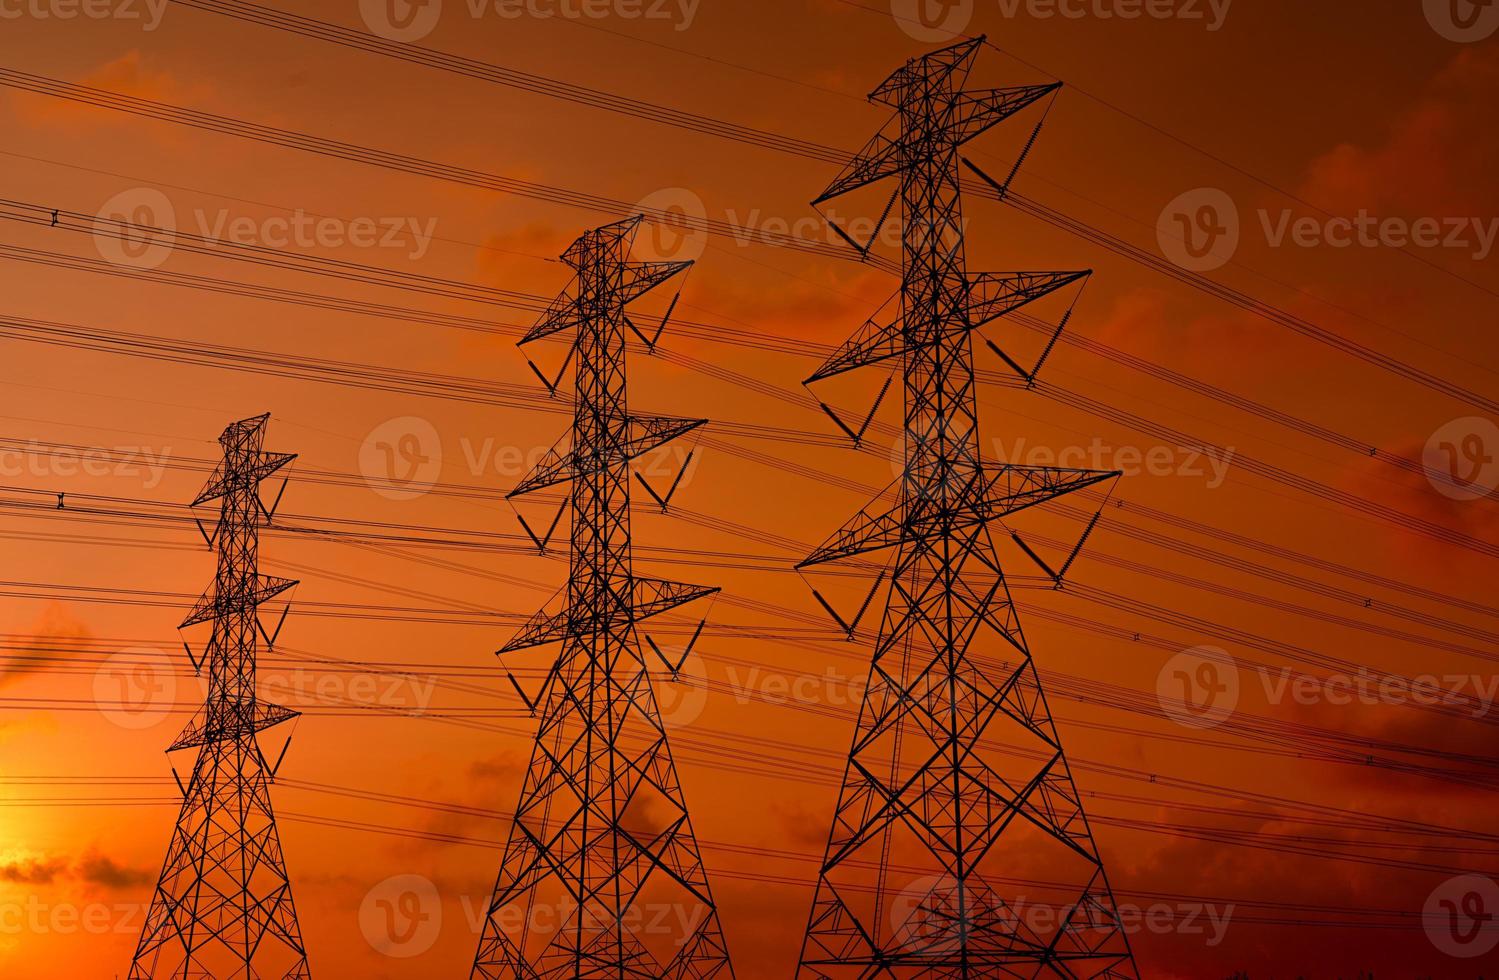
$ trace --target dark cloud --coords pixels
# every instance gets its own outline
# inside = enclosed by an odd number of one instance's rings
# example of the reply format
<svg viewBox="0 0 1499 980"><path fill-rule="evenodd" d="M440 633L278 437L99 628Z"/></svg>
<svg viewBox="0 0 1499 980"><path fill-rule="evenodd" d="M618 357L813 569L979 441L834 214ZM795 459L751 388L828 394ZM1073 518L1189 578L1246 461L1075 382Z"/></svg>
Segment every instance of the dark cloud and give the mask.
<svg viewBox="0 0 1499 980"><path fill-rule="evenodd" d="M18 884L49 884L60 877L66 875L68 868L66 861L55 859L29 859L0 865L0 881Z"/></svg>
<svg viewBox="0 0 1499 980"><path fill-rule="evenodd" d="M16 884L49 885L63 880L78 881L112 890L133 888L152 883L155 879L154 873L146 869L132 868L121 864L96 849L90 849L83 857L75 862L59 857L27 859L0 865L0 881Z"/></svg>
<svg viewBox="0 0 1499 980"><path fill-rule="evenodd" d="M76 620L61 605L52 605L47 608L32 626L29 636L17 640L14 648L7 648L5 653L29 652L32 647L44 649L57 646L60 641L75 641L89 638L92 634L84 625ZM0 688L35 671L34 661L19 663L7 657L0 658Z"/></svg>
<svg viewBox="0 0 1499 980"><path fill-rule="evenodd" d="M146 869L123 866L108 856L97 851L90 851L72 870L73 875L86 882L112 889L121 889L151 884L155 879L154 873Z"/></svg>

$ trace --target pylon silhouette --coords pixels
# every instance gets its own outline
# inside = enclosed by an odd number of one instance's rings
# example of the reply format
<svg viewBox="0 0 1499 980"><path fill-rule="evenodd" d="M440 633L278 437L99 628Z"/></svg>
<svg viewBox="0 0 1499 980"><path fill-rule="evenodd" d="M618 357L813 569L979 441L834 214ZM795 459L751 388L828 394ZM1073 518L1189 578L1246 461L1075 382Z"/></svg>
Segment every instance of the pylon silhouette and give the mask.
<svg viewBox="0 0 1499 980"><path fill-rule="evenodd" d="M569 330L577 333L569 356L576 360L575 414L570 446L551 450L509 497L569 483L572 514L570 576L562 610L538 613L500 653L556 642L563 644L538 699L541 723L473 969L482 978L707 978L734 975L635 627L642 621L718 590L637 576L631 567L630 461L706 422L630 414L626 402L625 342L630 302L689 268L689 262L631 262L629 253L641 219L635 218L585 233L562 256L576 278L523 339L523 344Z"/></svg>
<svg viewBox="0 0 1499 980"><path fill-rule="evenodd" d="M253 980L310 976L269 792L276 767L266 759L257 734L297 716L298 712L260 700L255 686L258 639L274 644L258 618L258 607L298 583L258 573L258 532L275 512L262 501L259 484L296 457L262 450L267 414L230 425L219 438L225 456L192 506L220 500L220 516L213 532L204 534L217 553L216 579L180 627L213 623L206 654L194 666L208 671L207 701L168 751L199 750L129 974L131 980L154 978Z"/></svg>
<svg viewBox="0 0 1499 980"><path fill-rule="evenodd" d="M898 314L888 323L872 320L813 375L812 382L876 363L898 363L904 390L905 449L902 475L891 488L800 564L801 568L893 550L887 604L801 953L799 977L1134 977L1132 955L990 534L1005 516L1118 477L1118 473L985 464L980 453L972 343L977 328L1086 277L1088 272L968 273L965 266L958 150L964 143L1054 91L1055 85L964 92L982 37L910 61L876 89L870 100L895 108L897 117L854 159L814 204L891 177L902 205L903 274ZM1027 894L1016 880L1047 879ZM1027 382L1034 377L1004 357Z"/></svg>

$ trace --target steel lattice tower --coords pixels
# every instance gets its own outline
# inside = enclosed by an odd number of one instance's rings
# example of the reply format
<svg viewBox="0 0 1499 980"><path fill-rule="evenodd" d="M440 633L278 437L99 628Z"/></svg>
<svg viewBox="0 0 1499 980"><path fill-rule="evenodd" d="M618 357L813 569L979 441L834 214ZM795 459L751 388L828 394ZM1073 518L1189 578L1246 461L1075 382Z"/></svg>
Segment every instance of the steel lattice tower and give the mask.
<svg viewBox="0 0 1499 980"><path fill-rule="evenodd" d="M563 609L536 615L500 653L557 642L563 644L538 700L541 722L472 974L485 978L705 978L734 975L636 631L636 623L718 590L640 577L632 569L630 529L630 461L701 425L704 421L630 414L626 403L625 330L634 327L625 310L630 302L690 267L688 262L632 262L629 253L641 220L637 217L583 234L562 256L576 277L520 343L575 330L576 390L572 437L549 452L509 497L569 483L572 516L570 574Z"/></svg>
<svg viewBox="0 0 1499 980"><path fill-rule="evenodd" d="M904 470L897 483L800 564L802 568L893 550L889 595L801 955L799 977L1134 977L1133 958L991 537L991 527L1005 516L1118 476L1094 471L984 464L980 452L972 342L975 329L1088 275L1084 272L968 273L965 263L959 171L961 145L1054 91L1055 86L963 91L982 37L909 61L873 92L870 100L895 108L897 117L856 156L815 204L886 178L896 179L904 223L900 311L889 323L872 320L821 367L812 382L874 363L895 363L904 377ZM1051 886L1017 883L1039 875Z"/></svg>
<svg viewBox="0 0 1499 980"><path fill-rule="evenodd" d="M263 634L257 608L297 583L258 573L258 533L271 517L260 496L260 483L296 457L262 450L268 414L229 425L219 439L225 455L192 505L220 500L220 519L210 540L218 553L215 581L182 624L182 628L211 621L212 634L200 668L208 671L207 702L168 751L197 748L199 752L129 975L132 980L159 978L251 980L310 976L269 793L274 770L259 746L258 733L297 716L297 712L258 699L256 685L257 634Z"/></svg>

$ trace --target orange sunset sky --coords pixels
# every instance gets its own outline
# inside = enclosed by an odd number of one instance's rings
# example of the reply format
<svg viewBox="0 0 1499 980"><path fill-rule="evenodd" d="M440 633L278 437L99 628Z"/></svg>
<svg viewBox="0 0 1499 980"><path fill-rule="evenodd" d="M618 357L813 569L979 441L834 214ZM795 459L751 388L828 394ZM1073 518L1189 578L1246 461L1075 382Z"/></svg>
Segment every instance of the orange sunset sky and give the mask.
<svg viewBox="0 0 1499 980"><path fill-rule="evenodd" d="M1029 639L1120 905L1138 911L1130 940L1146 977L1493 977L1497 944L1443 917L1475 895L1499 914L1496 743L1499 691L1499 447L1498 242L1499 9L1456 0L978 1L724 0L391 7L388 0L0 1L0 977L124 976L177 811L169 745L204 694L174 627L213 577L213 558L187 514L230 421L271 412L267 449L300 455L261 550L263 571L301 580L275 651L261 655L261 693L304 714L265 736L268 752L295 734L272 792L312 969L320 977L466 977L536 726L504 671L534 693L555 647L497 662L492 653L565 582L565 554L537 555L504 494L569 426L526 362L555 376L564 347L513 343L570 275L556 257L582 231L645 207L708 218L712 235L647 226L639 257L697 258L657 354L630 350L631 407L714 424L643 461L643 476L662 493L693 451L668 515L636 493L634 553L641 573L723 587L713 602L669 618L659 636L677 645L709 615L680 681L656 680L674 752L739 976L792 976L868 663L875 613L848 643L810 594L856 609L873 578L791 570L898 473L900 407L888 398L856 450L816 403L861 420L889 369L801 384L899 285L881 261L861 262L808 205L839 170L796 146L856 151L889 117L863 97L899 64L961 33L986 35L973 86L1065 82L1061 93L973 142L972 161L1003 180L1044 115L1007 204L971 194L965 208L971 269L1095 270L1036 386L1027 389L976 339L984 449L994 459L1125 471L1061 591L1001 533ZM1103 500L1077 495L1010 525L1055 567ZM1035 322L1000 321L982 335L1028 364L1046 343ZM391 37L491 66L463 72L392 56ZM114 219L176 228L176 238L123 241L107 233ZM878 218L884 194L832 202L840 223ZM277 8L342 29L320 37L263 23ZM595 90L589 98L546 95L516 72ZM678 111L676 122L616 111L620 97ZM1068 290L1028 311L1055 324L1075 298ZM550 524L551 498L515 504L534 529ZM671 301L666 288L640 302L643 322ZM1206 662L1223 689L1192 692Z"/></svg>

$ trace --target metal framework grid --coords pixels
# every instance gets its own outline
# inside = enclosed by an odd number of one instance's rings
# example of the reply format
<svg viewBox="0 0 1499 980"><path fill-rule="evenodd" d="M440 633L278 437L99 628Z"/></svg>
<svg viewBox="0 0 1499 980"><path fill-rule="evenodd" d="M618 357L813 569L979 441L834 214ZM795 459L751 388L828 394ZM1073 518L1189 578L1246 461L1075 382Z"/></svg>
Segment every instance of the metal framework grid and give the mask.
<svg viewBox="0 0 1499 980"><path fill-rule="evenodd" d="M897 483L801 563L802 569L890 550L889 594L797 970L800 977L1136 977L1133 958L991 537L991 526L1014 512L1115 479L1118 473L987 464L981 459L972 344L975 329L1088 276L1087 272L969 273L965 265L960 173L961 145L1055 91L1055 85L967 91L963 88L983 39L978 37L909 61L869 97L897 115L847 166L815 204L891 177L898 182L903 254L899 314L889 322L871 321L827 361L810 382L873 364L894 363L904 380L904 470ZM1000 849L1008 844L1060 875L1048 892L1055 916L1044 927Z"/></svg>
<svg viewBox="0 0 1499 980"><path fill-rule="evenodd" d="M216 579L180 627L212 622L212 632L204 658L194 666L208 671L207 701L168 751L199 749L161 873L129 973L130 980L209 978L216 980L306 980L310 975L269 792L275 769L264 756L257 734L298 716L297 712L258 699L256 687L257 633L271 643L258 618L258 607L298 583L258 573L258 533L272 518L260 495L260 483L296 458L292 455L265 452L263 446L268 414L229 425L220 438L224 458L192 505L220 500L220 516L209 543L217 548Z"/></svg>
<svg viewBox="0 0 1499 980"><path fill-rule="evenodd" d="M520 343L574 330L570 356L576 360L575 416L570 439L548 453L509 497L569 484L572 515L570 573L563 610L538 613L500 653L556 642L562 645L539 697L540 726L472 973L475 978L705 978L734 976L636 629L640 622L718 590L641 577L633 572L630 533L630 462L706 421L637 415L627 410L625 347L629 303L689 268L689 262L633 262L630 256L640 217L588 231L562 255L576 277Z"/></svg>

